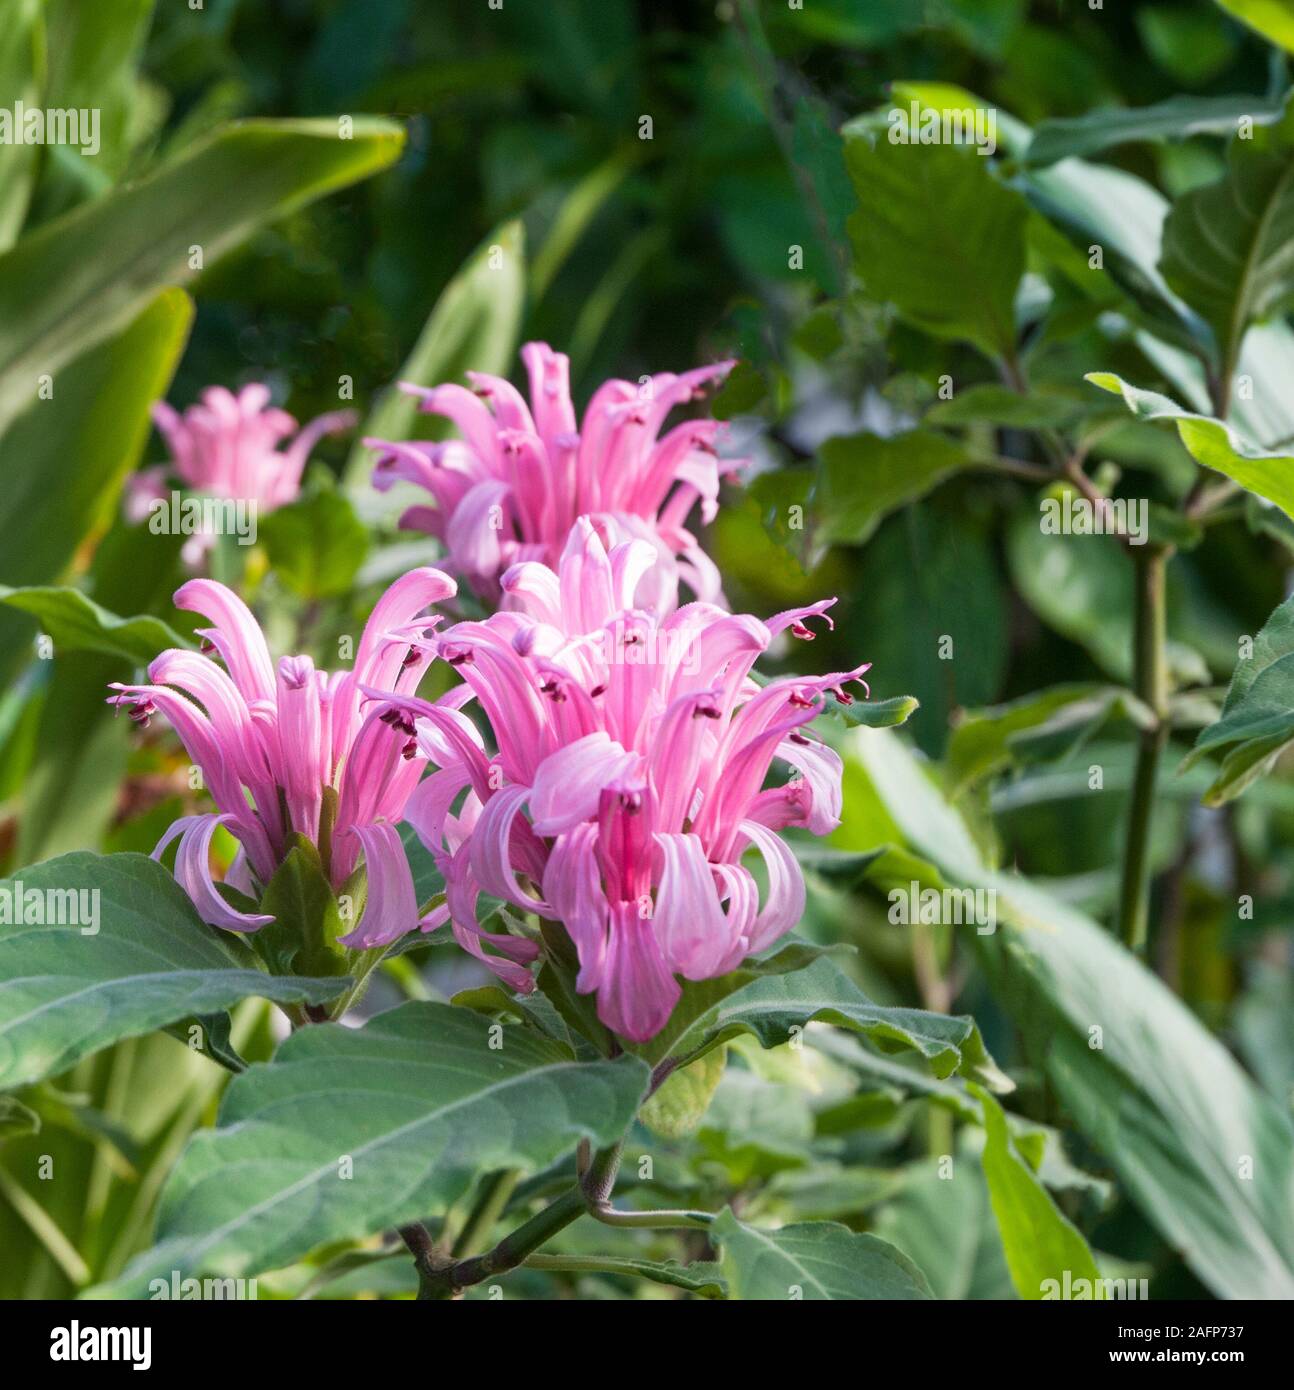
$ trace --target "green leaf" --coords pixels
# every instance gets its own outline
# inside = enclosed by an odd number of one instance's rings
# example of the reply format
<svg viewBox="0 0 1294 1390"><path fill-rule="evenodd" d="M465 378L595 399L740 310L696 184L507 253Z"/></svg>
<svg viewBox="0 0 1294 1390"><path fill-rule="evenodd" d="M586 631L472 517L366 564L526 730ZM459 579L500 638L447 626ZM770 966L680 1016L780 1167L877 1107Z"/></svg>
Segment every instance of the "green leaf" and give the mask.
<svg viewBox="0 0 1294 1390"><path fill-rule="evenodd" d="M873 728L894 727L904 724L919 707L919 702L914 696L897 696L878 701L855 699L852 704L831 706L827 712L835 715L847 724Z"/></svg>
<svg viewBox="0 0 1294 1390"><path fill-rule="evenodd" d="M1047 1283L1054 1282L1053 1297L1065 1283L1065 1277L1096 1281L1100 1276L1086 1240L1058 1209L1029 1164L1015 1150L1001 1106L981 1088L972 1084L971 1089L983 1106L986 1139L981 1162L1014 1286L1022 1299L1039 1300L1049 1293Z"/></svg>
<svg viewBox="0 0 1294 1390"><path fill-rule="evenodd" d="M49 57L48 81L43 100L47 108L95 108L99 116L99 150L93 155L83 154L77 146L56 147L58 157L76 166L76 177L92 190L125 169L134 143L142 132L138 128L147 104L139 88L138 65L153 16L154 0L121 0L114 4L85 6L74 0L46 0L47 45Z"/></svg>
<svg viewBox="0 0 1294 1390"><path fill-rule="evenodd" d="M832 1222L807 1222L765 1231L742 1223L726 1208L711 1227L712 1238L721 1246L720 1265L731 1299L768 1301L829 1300L930 1300L934 1297L923 1273L895 1247L873 1235L857 1233Z"/></svg>
<svg viewBox="0 0 1294 1390"><path fill-rule="evenodd" d="M1294 12L1288 0L1217 0L1221 8L1261 35L1289 52L1294 52Z"/></svg>
<svg viewBox="0 0 1294 1390"><path fill-rule="evenodd" d="M1020 513L1011 524L1007 536L1007 553L1013 582L1026 603L1051 628L1086 648L1093 660L1118 682L1131 680L1134 573L1128 553L1109 536L1043 533L1036 518ZM1200 683L1209 680L1209 667L1193 644L1210 635L1196 625L1181 578L1169 570L1169 631L1168 658L1170 671L1183 683Z"/></svg>
<svg viewBox="0 0 1294 1390"><path fill-rule="evenodd" d="M160 1204L157 1247L138 1258L118 1283L98 1293L140 1296L156 1273L248 1275L285 1265L328 1242L363 1238L390 1227L444 1213L483 1172L512 1167L531 1174L568 1154L582 1136L601 1146L618 1140L632 1119L647 1085L647 1068L635 1058L577 1064L567 1048L519 1028L504 1028L501 1046L491 1046L492 1024L470 1010L414 1001L372 1018L359 1030L326 1023L302 1029L286 1040L270 1063L252 1067L230 1083L216 1129L195 1134L168 1182Z"/></svg>
<svg viewBox="0 0 1294 1390"><path fill-rule="evenodd" d="M339 993L347 981L271 976L240 965L237 957L199 917L185 893L161 865L136 853L105 857L76 852L23 870L0 885L0 1010L0 1087L13 1087L66 1070L80 1058L123 1038L138 1036L188 1017L222 1011L250 995L285 1002L323 1003ZM65 924L33 924L32 917L63 916Z"/></svg>
<svg viewBox="0 0 1294 1390"><path fill-rule="evenodd" d="M958 441L932 431L916 430L887 437L866 433L826 440L820 450L820 470L814 508L817 519L817 538L827 543L863 544L888 513L926 495L950 475L970 462L966 451Z"/></svg>
<svg viewBox="0 0 1294 1390"><path fill-rule="evenodd" d="M1247 490L1274 503L1288 516L1294 517L1294 455L1287 450L1272 452L1250 444L1229 425L1218 419L1186 410L1164 395L1132 386L1114 373L1088 373L1085 379L1101 389L1121 396L1134 415L1144 421L1167 421L1175 425L1182 443L1197 462L1226 476Z"/></svg>
<svg viewBox="0 0 1294 1390"><path fill-rule="evenodd" d="M372 466L372 453L362 442L366 438L401 440L425 436L444 424L436 418L418 415L417 400L398 389L400 380L427 386L458 380L467 369L506 376L511 369L525 301L525 240L523 224L514 220L496 228L442 291L418 339L401 368L396 382L382 392L365 420L345 467L344 480L351 487L364 483Z"/></svg>
<svg viewBox="0 0 1294 1390"><path fill-rule="evenodd" d="M641 1050L653 1062L670 1055L690 1062L733 1037L750 1033L766 1048L790 1042L812 1021L826 1022L866 1036L885 1052L913 1050L923 1057L934 1074L943 1078L960 1070L980 1076L992 1086L1010 1089L988 1056L973 1019L875 1004L831 961L822 955L805 965L802 947L791 944L764 961L752 961L731 974L712 981L685 982L683 996L665 1030Z"/></svg>
<svg viewBox="0 0 1294 1390"><path fill-rule="evenodd" d="M335 942L349 930L341 918L338 903L321 865L319 853L313 844L299 837L273 875L260 902L259 910L276 918L258 930L252 944L276 975L295 973L324 977L347 974L347 952Z"/></svg>
<svg viewBox="0 0 1294 1390"><path fill-rule="evenodd" d="M0 436L0 460L6 483L0 499L0 581L15 588L55 583L69 567L87 535L106 524L114 512L121 483L138 460L148 434L150 404L165 394L192 321L192 303L182 291L170 290L157 297L125 331L68 364L57 376L52 400L36 402ZM0 674L25 636L26 622L8 614L0 625Z"/></svg>
<svg viewBox="0 0 1294 1390"><path fill-rule="evenodd" d="M159 618L148 615L122 618L107 611L77 589L48 586L12 587L0 583L0 603L32 614L38 619L41 631L52 639L55 651L89 651L123 658L136 666L146 666L165 648L185 648L190 644Z"/></svg>
<svg viewBox="0 0 1294 1390"><path fill-rule="evenodd" d="M913 851L935 863L946 878L962 886L996 888L999 929L994 935L974 937L996 997L1024 1032L1029 1048L1073 1122L1117 1174L1131 1199L1209 1288L1221 1298L1294 1297L1294 1215L1290 1203L1294 1127L1288 1114L1257 1089L1226 1049L1151 971L1094 921L1019 876L987 870L964 825L893 735L871 732L855 735L851 751Z"/></svg>
<svg viewBox="0 0 1294 1390"><path fill-rule="evenodd" d="M1188 191L1175 201L1164 225L1161 269L1167 282L1212 328L1218 349L1217 368L1228 388L1249 324L1272 316L1289 305L1294 296L1294 152L1285 133L1259 132L1254 138L1232 141L1226 175L1219 181Z"/></svg>
<svg viewBox="0 0 1294 1390"><path fill-rule="evenodd" d="M1294 597L1278 606L1254 640L1251 654L1237 664L1219 719L1201 732L1193 749L1182 765L1183 772L1206 756L1221 758L1219 773L1203 798L1205 805L1219 806L1233 799L1272 768L1278 756L1294 742Z"/></svg>
<svg viewBox="0 0 1294 1390"><path fill-rule="evenodd" d="M1069 157L1089 155L1117 145L1183 139L1199 134L1235 134L1240 120L1248 116L1255 125L1269 125L1281 119L1285 102L1255 95L1216 96L1180 95L1149 106L1128 108L1102 106L1076 117L1047 119L1037 126L1024 158L1028 165L1047 165Z"/></svg>
<svg viewBox="0 0 1294 1390"><path fill-rule="evenodd" d="M0 257L0 424L6 422L36 395L39 375L52 374L135 319L160 290L192 279L191 247L200 246L208 266L264 222L386 167L398 156L403 142L402 128L391 122L362 116L353 118L353 138L341 138L337 120L250 121L234 124L195 144L144 178L81 207L42 228Z"/></svg>
<svg viewBox="0 0 1294 1390"><path fill-rule="evenodd" d="M638 1118L654 1133L665 1139L676 1140L694 1133L705 1117L724 1072L727 1050L717 1047L689 1065L673 1071L657 1091L646 1100Z"/></svg>
<svg viewBox="0 0 1294 1390"><path fill-rule="evenodd" d="M857 271L870 295L891 302L910 323L939 336L971 342L992 358L1012 358L1015 348L1014 298L1024 270L1027 206L1021 196L995 180L986 159L955 145L905 146L846 129L846 162L861 205L849 222Z"/></svg>
<svg viewBox="0 0 1294 1390"><path fill-rule="evenodd" d="M310 601L344 595L350 590L369 548L369 534L346 495L333 487L317 487L289 505L260 518L259 535L273 569L294 592Z"/></svg>
<svg viewBox="0 0 1294 1390"><path fill-rule="evenodd" d="M1093 735L1115 708L1125 711L1143 728L1153 723L1153 713L1129 691L1117 687L1090 683L1054 686L999 706L966 712L949 739L947 762L950 794L956 797L976 782L1021 761L1050 760L1067 756Z"/></svg>

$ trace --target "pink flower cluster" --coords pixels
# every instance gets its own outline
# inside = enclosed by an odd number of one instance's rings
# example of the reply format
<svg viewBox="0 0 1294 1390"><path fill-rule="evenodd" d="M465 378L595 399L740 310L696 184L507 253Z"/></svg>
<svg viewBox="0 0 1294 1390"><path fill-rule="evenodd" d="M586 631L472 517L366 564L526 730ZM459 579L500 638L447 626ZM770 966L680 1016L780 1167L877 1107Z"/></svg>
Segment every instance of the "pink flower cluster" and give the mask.
<svg viewBox="0 0 1294 1390"><path fill-rule="evenodd" d="M451 416L465 438L448 444L385 444L379 478L423 481L440 505L420 522L439 531L457 568L500 600L491 616L442 628L428 607L455 595L455 582L435 569L416 570L395 583L374 607L350 673L320 673L306 656L272 662L256 620L231 591L196 579L177 591L176 605L211 617L207 654L168 650L151 665L149 685L118 686L113 699L140 721L165 713L203 773L219 813L177 820L155 853L179 837L175 872L209 923L252 932L270 918L236 911L217 890L208 861L215 826L226 825L242 847L226 881L256 898L298 833L320 846L335 890L364 862L367 908L345 943L371 949L448 919L458 942L517 991L531 991L542 947L532 928L490 929L480 899L524 914L562 924L579 958L578 991L596 993L599 1019L618 1036L642 1042L662 1030L686 981L719 977L790 930L802 916L806 885L784 828L827 834L840 822L841 760L806 731L828 694L845 703L867 668L758 683L753 667L781 632L807 639L834 599L760 619L726 611L682 519L699 497L707 515L718 495L713 421L683 425L658 439L664 416L728 366L654 378L645 398L624 381L604 385L575 434L563 357L534 344L524 350L533 388L530 408L507 382L475 376L476 394L448 385L424 393L428 408ZM446 905L421 919L397 822L409 821L445 876ZM432 659L451 666L462 682L435 704L415 694ZM509 528L493 532L482 518L487 504L503 507ZM679 574L706 597L677 605ZM762 859L762 889L745 856Z"/></svg>
<svg viewBox="0 0 1294 1390"><path fill-rule="evenodd" d="M597 991L599 1017L613 1032L639 1042L661 1030L681 992L675 975L697 981L726 973L795 926L804 907L804 875L778 831L794 824L825 835L839 823L841 764L834 751L803 734L827 691L848 702L844 686L868 668L812 678L785 678L761 687L749 678L755 662L780 631L810 636L805 620L824 615L830 601L761 621L697 601L662 617L633 605L637 585L656 560L652 545L631 537L607 549L588 518L574 526L557 570L526 561L505 572L501 583L513 606L480 622L459 623L431 639L429 647L458 669L483 710L499 750L493 760L462 733L447 710L409 700L427 754L432 740L453 745L458 759L421 782L405 813L445 873L451 918L458 940L519 991L534 987L525 965L538 949L529 940L483 933L476 907L481 893L564 925L579 954L579 992ZM749 847L762 856L768 881L764 898L741 858ZM764 787L775 758L795 771L790 780ZM450 810L463 791L466 802L456 817Z"/></svg>
<svg viewBox="0 0 1294 1390"><path fill-rule="evenodd" d="M445 443L364 441L379 453L372 481L383 492L399 481L416 484L433 496L436 506L412 506L402 516L401 527L431 533L443 542L451 569L464 576L485 600L498 601L500 575L515 562L534 559L555 567L575 520L586 515L601 529L611 523L654 544L663 562L648 575L640 601L658 606L681 578L697 597L712 602L720 597L719 572L684 523L698 501L703 523L715 516L721 477L747 461L719 458L716 449L725 426L711 419L689 419L660 434L673 410L702 397L704 386L728 375L732 361L677 374L661 373L636 383L610 379L595 392L578 427L569 391L569 359L543 343L529 343L521 350L531 386L529 404L507 380L481 373L468 373L473 390L451 383L428 388L402 383L402 389L419 398L422 411L451 419L462 437Z"/></svg>
<svg viewBox="0 0 1294 1390"><path fill-rule="evenodd" d="M376 605L359 643L352 672L319 672L307 656L286 656L274 667L261 629L243 601L224 585L205 579L192 579L174 594L176 607L208 617L213 626L199 632L206 651L167 649L150 664L148 685L115 684L111 702L143 726L158 712L172 723L219 812L182 818L173 823L153 853L156 858L178 837L176 874L205 921L233 931L252 931L274 919L238 911L220 895L212 878L209 848L218 825L225 825L241 846L225 882L256 898L283 860L294 832L328 848L328 874L335 890L345 884L363 851L369 884L364 914L345 944L389 941L418 925L412 877L396 826L427 762L410 725L390 702L415 689L431 657L389 637L433 604L457 592L453 579L431 568L414 570L393 584ZM389 692L388 699L368 697L367 689ZM446 714L470 692L450 698Z"/></svg>

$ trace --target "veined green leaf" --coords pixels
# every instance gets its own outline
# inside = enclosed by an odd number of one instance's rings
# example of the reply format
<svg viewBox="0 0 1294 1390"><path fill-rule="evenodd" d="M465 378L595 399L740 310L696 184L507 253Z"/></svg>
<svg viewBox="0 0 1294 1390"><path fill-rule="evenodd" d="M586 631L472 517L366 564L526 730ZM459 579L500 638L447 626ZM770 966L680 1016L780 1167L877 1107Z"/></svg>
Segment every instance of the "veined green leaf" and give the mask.
<svg viewBox="0 0 1294 1390"><path fill-rule="evenodd" d="M708 981L688 982L667 1028L640 1051L653 1063L671 1055L689 1063L730 1038L749 1033L765 1047L779 1046L797 1036L811 1021L827 1022L867 1036L884 1051L915 1050L938 1077L959 1071L978 1076L996 1088L1011 1089L987 1053L973 1019L875 1004L825 955L797 966L794 955L804 949L792 944L764 961L753 961L728 976Z"/></svg>
<svg viewBox="0 0 1294 1390"><path fill-rule="evenodd" d="M1218 721L1203 729L1182 767L1183 771L1208 755L1222 758L1218 775L1204 797L1205 804L1216 806L1233 799L1271 768L1278 756L1294 742L1294 597L1278 606L1254 640L1252 653L1238 663Z"/></svg>
<svg viewBox="0 0 1294 1390"><path fill-rule="evenodd" d="M137 854L102 856L75 852L31 867L0 884L0 1087L10 1088L64 1071L80 1058L119 1039L137 1036L193 1016L218 1013L250 995L289 1002L322 1003L340 993L348 981L271 976L243 965L212 928L203 923L183 890L160 864Z"/></svg>
<svg viewBox="0 0 1294 1390"><path fill-rule="evenodd" d="M109 1296L140 1296L157 1273L247 1275L284 1265L329 1242L361 1238L392 1226L445 1212L484 1171L511 1168L533 1173L569 1153L582 1137L604 1146L623 1135L647 1087L647 1067L630 1056L611 1062L576 1062L568 1049L525 1028L499 1028L473 1011L414 1001L377 1016L357 1030L325 1023L300 1030L284 1042L270 1063L251 1067L230 1083L216 1129L195 1134L163 1192L156 1248L138 1257L118 1283L96 1291Z"/></svg>
<svg viewBox="0 0 1294 1390"><path fill-rule="evenodd" d="M729 1210L723 1211L710 1230L721 1249L720 1265L731 1299L768 1301L833 1300L921 1300L934 1298L924 1275L906 1256L878 1236L857 1233L833 1222L807 1222L766 1231L740 1222Z"/></svg>
<svg viewBox="0 0 1294 1390"><path fill-rule="evenodd" d="M991 357L1011 357L1015 346L1014 297L1025 267L1026 204L1021 196L995 179L986 159L969 150L951 145L916 146L890 143L884 136L851 131L846 127L846 162L859 199L859 209L848 221L857 270L871 296L892 302L902 315L917 326L938 336L971 342Z"/></svg>
<svg viewBox="0 0 1294 1390"><path fill-rule="evenodd" d="M817 517L816 537L827 543L863 544L888 513L929 493L945 479L971 461L963 444L935 431L915 430L887 437L866 433L829 439L821 446L819 479L813 507Z"/></svg>
<svg viewBox="0 0 1294 1390"><path fill-rule="evenodd" d="M1253 138L1232 141L1227 172L1218 182L1190 190L1175 201L1165 222L1161 268L1166 281L1211 325L1218 347L1218 372L1229 385L1246 331L1253 322L1270 317L1294 300L1294 145L1282 131L1258 131Z"/></svg>

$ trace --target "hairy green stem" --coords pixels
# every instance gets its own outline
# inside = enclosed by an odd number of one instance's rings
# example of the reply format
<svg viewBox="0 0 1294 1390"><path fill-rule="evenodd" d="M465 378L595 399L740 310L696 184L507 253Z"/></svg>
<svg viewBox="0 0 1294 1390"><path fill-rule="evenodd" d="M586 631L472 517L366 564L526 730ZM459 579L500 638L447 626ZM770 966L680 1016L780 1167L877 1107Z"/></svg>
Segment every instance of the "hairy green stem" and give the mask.
<svg viewBox="0 0 1294 1390"><path fill-rule="evenodd" d="M1136 555L1136 590L1134 640L1134 691L1156 716L1155 726L1141 732L1127 820L1120 895L1119 933L1130 950L1143 951L1146 941L1150 888L1149 850L1158 767L1167 736L1168 681L1166 651L1166 585L1167 549L1148 547Z"/></svg>

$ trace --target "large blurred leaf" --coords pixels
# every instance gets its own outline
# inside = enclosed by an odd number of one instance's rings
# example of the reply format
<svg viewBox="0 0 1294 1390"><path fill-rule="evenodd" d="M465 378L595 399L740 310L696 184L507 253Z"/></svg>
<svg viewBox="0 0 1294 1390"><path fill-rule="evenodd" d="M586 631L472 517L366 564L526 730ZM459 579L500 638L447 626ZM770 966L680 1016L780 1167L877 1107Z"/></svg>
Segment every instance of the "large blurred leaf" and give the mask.
<svg viewBox="0 0 1294 1390"><path fill-rule="evenodd" d="M726 1209L711 1227L711 1234L721 1249L720 1267L731 1299L768 1301L833 1300L918 1300L934 1298L924 1275L903 1253L874 1235L860 1234L833 1222L808 1222L765 1231L742 1223Z"/></svg>
<svg viewBox="0 0 1294 1390"><path fill-rule="evenodd" d="M1168 421L1174 424L1185 447L1198 462L1230 478L1244 488L1276 504L1289 516L1294 517L1294 455L1287 450L1272 452L1250 444L1222 420L1186 410L1164 395L1132 386L1113 373L1088 373L1086 379L1105 391L1121 395L1131 411L1140 419L1150 421Z"/></svg>
<svg viewBox="0 0 1294 1390"><path fill-rule="evenodd" d="M250 1068L230 1084L216 1129L196 1134L171 1177L162 1198L156 1248L140 1257L107 1293L140 1295L154 1274L216 1272L242 1276L285 1265L329 1241L366 1237L391 1226L442 1213L484 1172L510 1167L533 1173L569 1153L583 1136L602 1146L621 1137L647 1088L647 1068L634 1058L576 1064L567 1048L523 1028L502 1028L466 1009L414 1001L375 1017L360 1030L325 1024L299 1030L282 1045L271 1063Z"/></svg>
<svg viewBox="0 0 1294 1390"><path fill-rule="evenodd" d="M181 290L169 290L159 295L125 331L76 359L58 374L52 398L35 402L0 438L0 466L6 483L0 495L0 582L17 587L46 584L61 578L86 536L105 524L115 509L120 483L137 460L147 437L150 404L165 393L189 329L193 305ZM4 674L29 624L8 614L0 624L0 675ZM0 338L9 325L0 323Z"/></svg>
<svg viewBox="0 0 1294 1390"><path fill-rule="evenodd" d="M1294 298L1294 145L1276 132L1259 132L1251 139L1233 140L1226 174L1220 181L1189 191L1175 201L1165 223L1161 267L1165 279L1212 327L1218 347L1218 371L1228 387L1249 324L1274 315Z"/></svg>
<svg viewBox="0 0 1294 1390"><path fill-rule="evenodd" d="M353 487L364 482L372 464L372 454L361 442L367 437L399 440L421 436L416 400L398 389L400 380L426 386L459 380L467 369L508 376L516 347L526 292L524 228L517 220L498 227L473 254L441 293L396 382L384 389L365 420L346 464L345 481ZM439 421L423 417L429 429Z"/></svg>
<svg viewBox="0 0 1294 1390"><path fill-rule="evenodd" d="M1221 8L1288 52L1294 52L1294 11L1289 0L1217 0Z"/></svg>
<svg viewBox="0 0 1294 1390"><path fill-rule="evenodd" d="M1009 767L1014 761L1047 760L1069 755L1097 730L1111 712L1121 708L1144 728L1153 724L1154 714L1129 691L1114 686L1089 683L1055 685L999 706L967 712L954 729L948 745L947 766L951 793L955 796L979 780Z"/></svg>
<svg viewBox="0 0 1294 1390"><path fill-rule="evenodd" d="M1205 804L1218 806L1234 798L1270 769L1276 760L1294 741L1294 597L1278 606L1254 640L1252 653L1238 663L1218 721L1203 730L1182 768L1187 768L1205 756L1219 757L1222 762L1216 778L1204 797Z"/></svg>
<svg viewBox="0 0 1294 1390"><path fill-rule="evenodd" d="M997 888L998 933L974 938L998 998L1025 1034L1030 1050L1074 1122L1118 1174L1135 1203L1207 1286L1222 1297L1294 1297L1294 1128L1288 1115L1258 1090L1227 1051L1153 973L1090 919L1016 876L986 869L968 832L892 733L862 730L852 738L852 751L909 847L959 886Z"/></svg>
<svg viewBox="0 0 1294 1390"><path fill-rule="evenodd" d="M926 1273L936 1297L947 1300L1011 1299L1014 1293L981 1167L970 1152L957 1152L949 1176L938 1159L904 1170L906 1179L898 1196L877 1211L873 1225L876 1233L906 1254Z"/></svg>
<svg viewBox="0 0 1294 1390"><path fill-rule="evenodd" d="M38 106L44 77L46 57L44 27L42 21L42 0L10 0L0 30L0 89L7 103L21 102L27 107ZM0 143L0 251L7 249L17 237L24 220L34 181L40 150L36 144Z"/></svg>
<svg viewBox="0 0 1294 1390"><path fill-rule="evenodd" d="M1099 1274L1086 1240L1060 1212L1033 1169L1016 1151L1001 1106L981 1088L971 1087L983 1105L986 1136L981 1161L1009 1270L1017 1291L1023 1299L1042 1300L1049 1280L1058 1287L1069 1287L1065 1277L1095 1281Z"/></svg>
<svg viewBox="0 0 1294 1390"><path fill-rule="evenodd" d="M1134 574L1127 552L1110 535L1044 534L1036 518L1024 512L1012 521L1007 537L1007 551L1012 577L1022 598L1049 627L1085 647L1094 661L1118 682L1131 680ZM1189 592L1181 575L1169 568L1168 660L1170 671L1182 682L1197 683L1207 681L1210 669L1195 644L1213 646L1214 635L1205 618L1188 604Z"/></svg>
<svg viewBox="0 0 1294 1390"><path fill-rule="evenodd" d="M124 327L163 288L190 280L195 273L192 249L199 248L208 267L265 221L388 166L399 154L404 137L399 126L376 118L354 117L353 136L343 138L336 120L251 121L235 124L192 146L138 183L121 188L46 225L0 257L0 424L6 423L36 394L40 375L56 375L66 363Z"/></svg>
<svg viewBox="0 0 1294 1390"><path fill-rule="evenodd" d="M888 513L924 495L969 461L965 448L955 440L933 431L915 430L887 437L866 433L829 439L821 446L819 479L814 498L814 511L817 521L815 536L826 543L863 544Z"/></svg>
<svg viewBox="0 0 1294 1390"><path fill-rule="evenodd" d="M900 145L858 130L846 140L846 161L860 202L849 222L857 271L870 295L889 301L916 326L941 336L969 341L992 357L1013 357L1015 344L1014 296L1024 269L1027 207L1021 196L995 180L987 160L969 149L950 145Z"/></svg>
<svg viewBox="0 0 1294 1390"><path fill-rule="evenodd" d="M0 1087L13 1087L66 1070L79 1058L120 1039L149 1032L188 1017L217 1013L252 995L284 1002L322 1003L338 994L347 981L270 976L242 965L213 929L202 923L186 894L160 864L135 853L103 857L77 852L26 869L13 879L0 881L0 897L11 921L0 926ZM52 915L75 919L60 924L43 920Z"/></svg>
<svg viewBox="0 0 1294 1390"><path fill-rule="evenodd" d="M1234 133L1241 118L1250 117L1255 124L1269 124L1281 118L1285 101L1250 95L1226 96L1190 96L1176 96L1150 106L1126 108L1099 107L1081 116L1046 120L1037 126L1025 156L1026 164L1047 165L1072 156L1085 156L1119 144L1186 138L1201 133L1219 134Z"/></svg>
<svg viewBox="0 0 1294 1390"><path fill-rule="evenodd" d="M47 107L93 109L98 113L100 149L92 155L84 157L76 146L58 151L65 158L89 163L78 175L85 180L105 183L124 168L131 149L132 126L147 105L138 89L136 69L153 14L155 0L115 0L109 4L84 4L77 0L46 0L46 21L49 62L44 102Z"/></svg>

